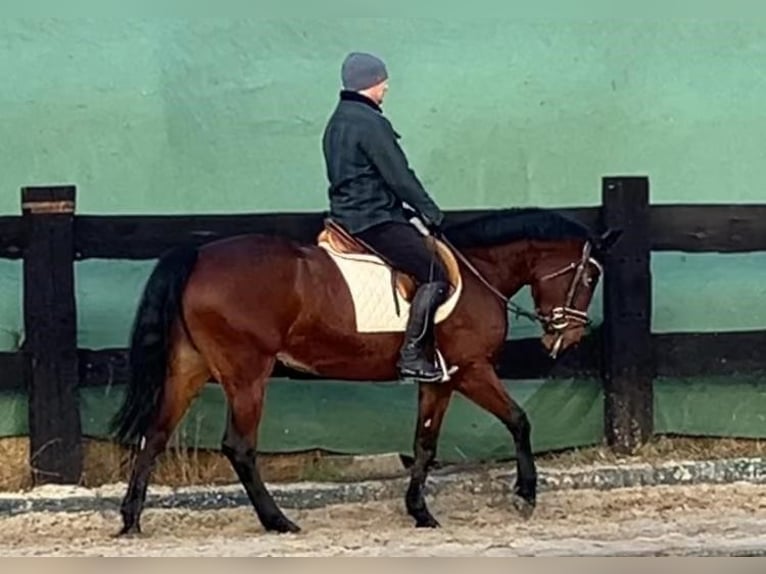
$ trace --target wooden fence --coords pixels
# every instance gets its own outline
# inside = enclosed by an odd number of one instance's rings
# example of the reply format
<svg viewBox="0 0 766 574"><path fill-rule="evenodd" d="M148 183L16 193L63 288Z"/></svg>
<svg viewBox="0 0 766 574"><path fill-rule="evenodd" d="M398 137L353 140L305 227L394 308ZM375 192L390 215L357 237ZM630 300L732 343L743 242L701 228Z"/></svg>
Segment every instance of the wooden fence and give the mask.
<svg viewBox="0 0 766 574"><path fill-rule="evenodd" d="M23 298L25 339L20 352L0 353L1 390L12 390L20 385L29 392L29 438L34 482L78 483L83 461L77 387L123 383L127 378L126 349L91 350L77 347L76 303L74 285L74 262L91 258L124 259L153 259L169 248L185 242L197 244L244 232L276 233L301 241L313 241L322 226L322 213L170 216L103 216L75 215L75 186L22 188L22 215L0 217L0 258L23 259ZM766 205L650 205L647 177L607 177L602 180L602 206L559 210L591 226L618 226L626 231L605 263L603 324L577 349L553 363L546 357L537 339L508 341L497 366L500 377L509 379L584 376L601 377L605 392L605 427L607 442L618 452L628 452L645 441L653 432L653 378L657 376L688 376L759 370L766 367L766 331L749 332L652 334L651 330L652 298L650 259L652 251L714 252L728 253L766 250ZM449 221L458 221L484 214L486 210L449 212ZM280 367L277 376L307 377Z"/></svg>

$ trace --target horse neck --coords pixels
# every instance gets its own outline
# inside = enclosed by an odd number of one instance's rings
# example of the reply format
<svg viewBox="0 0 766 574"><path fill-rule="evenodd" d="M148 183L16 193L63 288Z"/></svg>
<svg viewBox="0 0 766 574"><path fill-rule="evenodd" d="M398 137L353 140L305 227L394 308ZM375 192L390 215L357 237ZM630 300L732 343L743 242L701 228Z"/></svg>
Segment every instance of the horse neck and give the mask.
<svg viewBox="0 0 766 574"><path fill-rule="evenodd" d="M488 282L506 297L511 297L530 281L530 275L531 271L528 262L527 251L531 244L527 241L518 241L509 244L486 247L465 249L465 255Z"/></svg>

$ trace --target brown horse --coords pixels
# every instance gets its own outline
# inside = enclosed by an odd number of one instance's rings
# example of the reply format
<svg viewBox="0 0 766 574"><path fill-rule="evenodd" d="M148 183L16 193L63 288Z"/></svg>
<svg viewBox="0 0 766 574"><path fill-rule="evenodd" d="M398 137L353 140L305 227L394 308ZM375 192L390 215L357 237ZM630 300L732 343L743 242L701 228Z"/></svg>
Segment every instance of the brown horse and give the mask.
<svg viewBox="0 0 766 574"><path fill-rule="evenodd" d="M388 310L381 315L379 307L395 303L406 307L413 288L407 277L395 276L380 260L362 261L361 248L326 228L315 244L304 244L276 236L248 235L214 241L203 246L178 248L160 259L148 280L134 321L129 353L131 377L126 399L113 421L118 440L141 443L121 509L123 524L120 535L140 532L140 518L153 465L196 395L211 377L222 385L228 404L228 421L221 448L233 466L265 530L294 533L300 529L282 513L265 486L256 467L256 446L265 388L276 361L322 378L367 381L397 380L396 361L406 318ZM532 315L544 326L543 344L554 355L578 342L584 334L592 294L601 273L598 260L620 233L609 232L598 236L580 224L551 211L536 209L503 210L446 228L443 240L435 244L451 271L453 295L445 302L433 334L438 352L456 370L447 381L420 384L414 454L405 506L418 527L438 527L422 495L428 469L434 461L440 428L453 391L457 391L499 419L513 436L517 458L516 501L530 514L536 502L537 475L530 441L530 424L524 411L507 393L492 367L508 331L508 298L528 284L537 309ZM364 304L365 287L375 300ZM380 288L388 295L380 299Z"/></svg>

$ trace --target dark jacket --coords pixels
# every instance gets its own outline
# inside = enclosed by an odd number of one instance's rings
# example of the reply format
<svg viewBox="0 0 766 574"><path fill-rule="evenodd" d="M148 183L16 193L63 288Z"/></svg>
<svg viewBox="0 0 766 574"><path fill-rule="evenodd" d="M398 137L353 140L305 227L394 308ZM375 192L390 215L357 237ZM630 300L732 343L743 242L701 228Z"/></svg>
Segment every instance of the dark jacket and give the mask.
<svg viewBox="0 0 766 574"><path fill-rule="evenodd" d="M398 141L399 136L374 102L357 93L343 91L323 134L323 150L329 187L330 216L351 233L357 233L376 224L389 221L408 222L409 217L401 203L406 202L428 226L437 226L442 223L443 214L427 193L410 167Z"/></svg>

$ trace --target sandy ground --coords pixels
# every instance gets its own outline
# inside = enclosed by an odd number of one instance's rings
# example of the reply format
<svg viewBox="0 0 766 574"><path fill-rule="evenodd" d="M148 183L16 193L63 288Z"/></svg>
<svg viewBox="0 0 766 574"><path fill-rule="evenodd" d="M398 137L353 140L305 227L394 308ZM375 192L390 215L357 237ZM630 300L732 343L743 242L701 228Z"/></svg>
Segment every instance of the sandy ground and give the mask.
<svg viewBox="0 0 766 574"><path fill-rule="evenodd" d="M194 512L147 509L142 522L144 535L133 539L112 539L112 535L119 527L119 516L114 512L66 513L33 513L0 518L0 555L99 556L323 556L352 555L377 556L452 556L705 554L766 552L766 485L739 484L636 488L607 491L566 491L542 493L535 516L524 522L504 498L470 495L455 488L429 500L431 508L444 527L436 530L414 530L400 500L331 506L322 509L285 512L304 529L297 535L265 534L250 508Z"/></svg>

